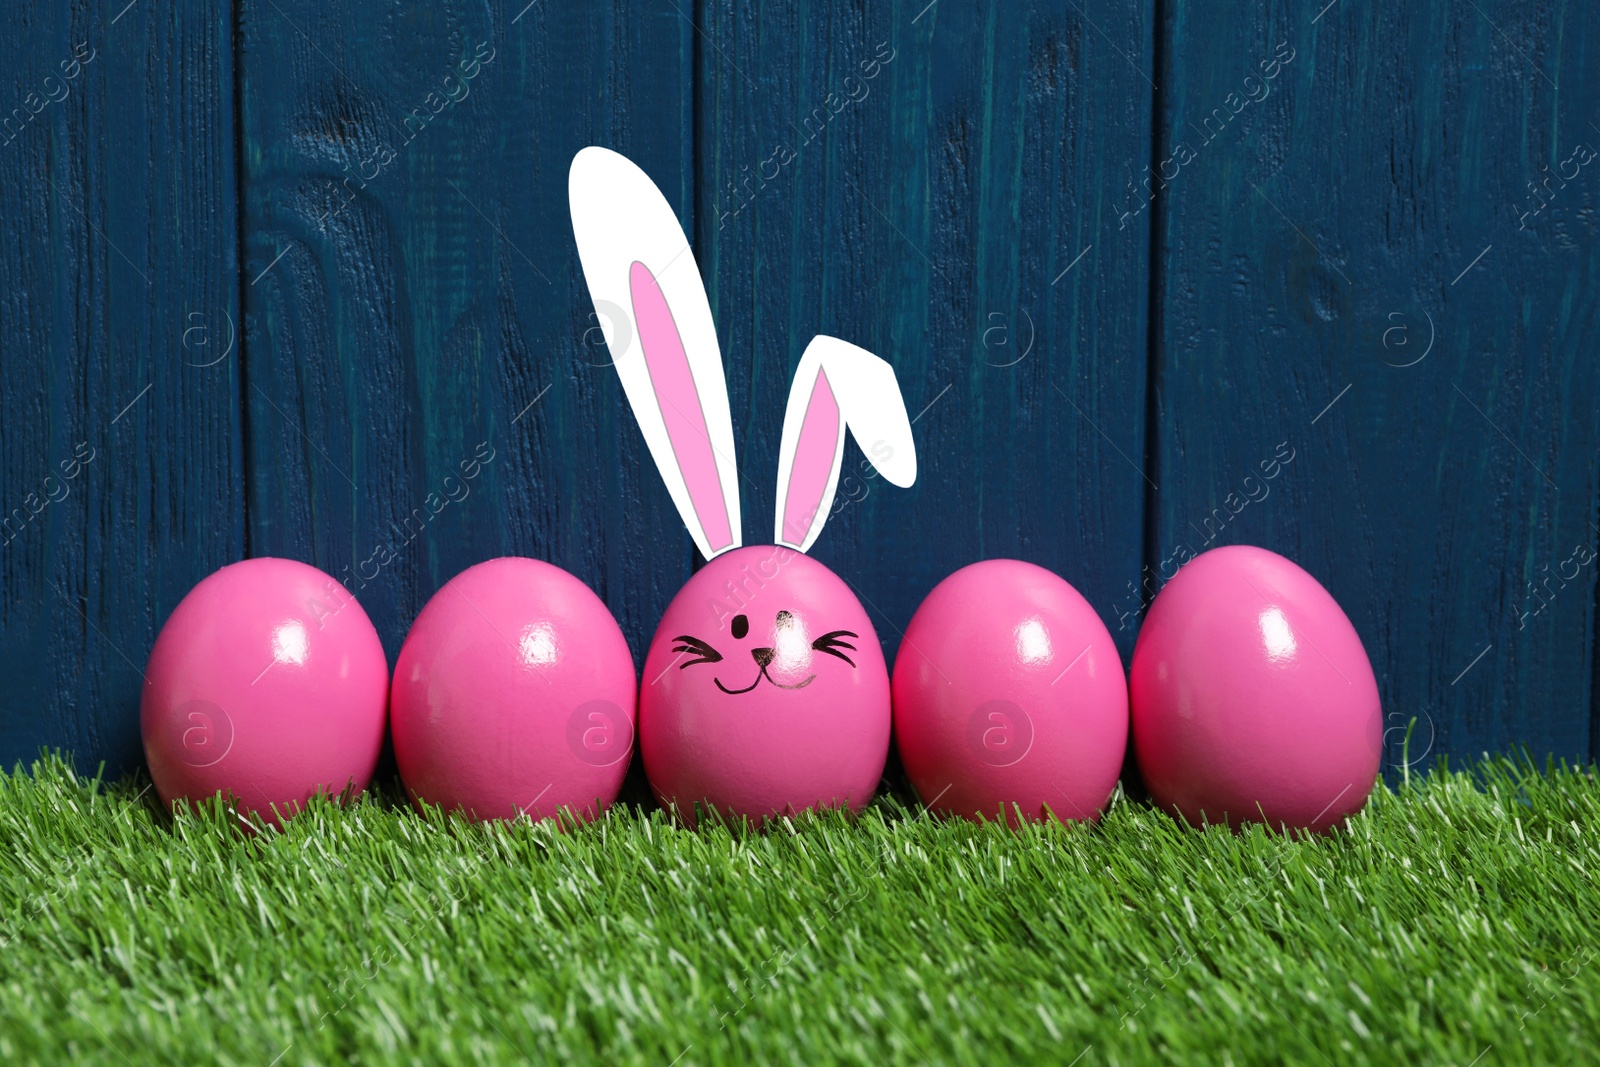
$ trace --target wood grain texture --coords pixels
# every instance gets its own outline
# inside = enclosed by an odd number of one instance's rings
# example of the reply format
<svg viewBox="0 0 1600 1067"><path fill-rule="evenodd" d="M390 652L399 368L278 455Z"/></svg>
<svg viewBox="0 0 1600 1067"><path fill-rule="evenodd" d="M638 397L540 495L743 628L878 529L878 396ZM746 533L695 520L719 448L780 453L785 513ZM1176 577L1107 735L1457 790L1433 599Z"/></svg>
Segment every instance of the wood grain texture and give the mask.
<svg viewBox="0 0 1600 1067"><path fill-rule="evenodd" d="M0 764L31 760L43 745L67 749L89 773L102 759L113 776L140 764L138 704L144 665L159 625L195 581L242 554L236 233L231 26L226 8L181 0L173 6L30 2L9 10L0 43L0 382L0 579L0 669L7 682L0 713Z"/></svg>
<svg viewBox="0 0 1600 1067"><path fill-rule="evenodd" d="M1100 27L1120 44L1110 48L1082 13L1052 5L1006 7L945 0L937 5L825 4L705 5L697 102L701 197L697 241L728 369L741 471L747 544L769 542L783 405L802 350L818 332L834 335L878 353L895 366L917 439L919 480L907 491L870 477L856 444L848 443L836 510L811 552L857 588L891 662L912 613L935 584L960 567L984 558L1017 557L1054 569L1090 598L1115 633L1114 592L1139 565L1145 486L1138 468L1144 440L1148 230L1142 221L1118 231L1113 198L1148 157L1151 88L1136 63L1148 59L1151 26L1130 15L1101 18ZM1117 635L1124 657L1131 650L1132 630Z"/></svg>
<svg viewBox="0 0 1600 1067"><path fill-rule="evenodd" d="M392 663L413 619L431 595L465 567L506 553L544 558L577 574L609 602L639 657L667 600L689 574L692 548L631 424L579 271L567 207L567 171L574 153L591 142L619 147L648 168L682 212L692 212L690 32L668 5L422 5L246 0L242 35L250 552L309 560L344 582L375 622Z"/></svg>
<svg viewBox="0 0 1600 1067"><path fill-rule="evenodd" d="M1590 751L1596 563L1577 562L1596 549L1600 470L1596 213L1600 159L1535 194L1533 190L1581 145L1598 146L1600 14L1584 3L1517 4L1482 0L1472 5L1319 5L1245 13L1224 3L1175 4L1163 26L1156 166L1168 160L1157 188L1156 471L1160 499L1145 564L1157 571L1183 547L1253 542L1289 555L1322 581L1349 613L1375 664L1386 709L1391 768L1399 759L1403 724L1418 717L1411 755L1512 750L1580 757ZM1280 445L1295 457L1268 483L1261 476Z"/></svg>
<svg viewBox="0 0 1600 1067"><path fill-rule="evenodd" d="M578 574L608 601L639 659L663 610L695 565L695 553L628 413L578 266L566 205L567 165L587 143L623 150L661 186L693 236L725 353L740 464L746 544L769 540L783 400L805 343L826 332L879 352L896 367L919 445L920 480L908 491L866 476L852 442L838 504L813 553L858 588L891 659L908 618L933 584L967 562L1010 555L1055 569L1088 596L1128 657L1146 601L1184 555L1225 543L1258 543L1297 559L1341 600L1368 646L1384 695L1392 770L1405 722L1419 718L1411 752L1600 754L1597 592L1600 569L1600 213L1600 15L1581 2L1237 9L1209 1L1141 12L1069 3L1014 5L623 0L605 5L278 0L22 6L0 44L0 571L0 761L60 745L117 773L137 764L139 676L160 623L201 576L244 555L285 555L319 565L356 592L392 658L425 600L465 566L508 552L547 559Z"/></svg>

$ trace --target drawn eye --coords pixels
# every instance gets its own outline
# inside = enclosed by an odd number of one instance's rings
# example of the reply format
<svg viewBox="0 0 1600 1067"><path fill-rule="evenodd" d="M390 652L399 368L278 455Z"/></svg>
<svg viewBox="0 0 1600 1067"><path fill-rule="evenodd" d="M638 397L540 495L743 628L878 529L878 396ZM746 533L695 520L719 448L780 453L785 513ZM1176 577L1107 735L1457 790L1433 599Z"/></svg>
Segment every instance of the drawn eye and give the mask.
<svg viewBox="0 0 1600 1067"><path fill-rule="evenodd" d="M824 634L815 639L811 645L812 649L840 658L854 667L854 662L841 649L856 651L855 646L844 639L849 638L859 638L856 633L845 630L836 630Z"/></svg>
<svg viewBox="0 0 1600 1067"><path fill-rule="evenodd" d="M696 657L679 664L680 669L699 663L714 663L722 660L720 653L703 640L687 635L680 635L672 639L675 643L670 651L680 654L688 654Z"/></svg>

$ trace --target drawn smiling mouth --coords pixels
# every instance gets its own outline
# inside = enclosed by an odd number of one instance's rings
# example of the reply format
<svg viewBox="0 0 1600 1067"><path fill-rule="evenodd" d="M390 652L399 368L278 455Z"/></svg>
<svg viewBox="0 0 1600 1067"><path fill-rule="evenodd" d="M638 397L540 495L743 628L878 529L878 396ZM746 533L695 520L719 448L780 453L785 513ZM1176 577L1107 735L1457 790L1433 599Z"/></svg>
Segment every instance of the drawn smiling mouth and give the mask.
<svg viewBox="0 0 1600 1067"><path fill-rule="evenodd" d="M759 668L758 675L748 686L740 689L729 689L718 678L714 678L715 685L724 693L730 695L737 695L750 692L756 688L764 677L771 685L785 689L800 689L806 687L818 676L814 673L801 682L793 684L778 683L768 675L764 665Z"/></svg>

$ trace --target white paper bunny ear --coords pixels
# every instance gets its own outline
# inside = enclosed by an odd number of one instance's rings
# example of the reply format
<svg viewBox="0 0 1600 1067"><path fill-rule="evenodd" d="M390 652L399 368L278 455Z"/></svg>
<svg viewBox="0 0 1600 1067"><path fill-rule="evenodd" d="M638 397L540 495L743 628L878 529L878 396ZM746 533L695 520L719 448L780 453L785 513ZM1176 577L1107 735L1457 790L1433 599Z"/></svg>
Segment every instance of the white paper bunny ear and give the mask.
<svg viewBox="0 0 1600 1067"><path fill-rule="evenodd" d="M627 399L662 477L700 552L709 559L742 543L732 423L720 352L705 291L690 244L664 196L641 169L617 152L589 146L576 154L569 171L569 203L580 260L596 312L608 324L607 342Z"/></svg>
<svg viewBox="0 0 1600 1067"><path fill-rule="evenodd" d="M914 442L904 402L892 366L872 353L834 337L816 336L804 352L791 387L781 437L775 517L777 543L805 551L814 543L829 515L840 475L846 426L872 465L890 482L904 488L914 483L917 470Z"/></svg>

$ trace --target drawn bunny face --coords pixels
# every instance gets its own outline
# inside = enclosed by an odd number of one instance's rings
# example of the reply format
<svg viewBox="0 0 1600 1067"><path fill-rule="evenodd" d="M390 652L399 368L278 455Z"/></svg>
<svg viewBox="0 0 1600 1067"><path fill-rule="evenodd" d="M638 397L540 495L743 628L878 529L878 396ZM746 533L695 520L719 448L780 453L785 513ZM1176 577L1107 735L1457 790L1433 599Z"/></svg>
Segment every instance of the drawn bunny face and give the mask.
<svg viewBox="0 0 1600 1067"><path fill-rule="evenodd" d="M803 352L790 392L780 441L774 546L742 548L737 468L728 398L714 324L692 250L667 201L642 170L617 153L591 146L576 154L569 174L569 199L579 255L596 312L609 322L608 342L623 389L664 482L706 563L670 603L646 657L638 729L646 771L659 798L692 823L697 801L730 815L756 819L822 805L859 807L870 799L883 769L890 733L889 685L880 645L861 603L842 579L804 554L822 530L837 490L847 427L876 471L897 486L915 481L916 459L909 421L893 369L877 356L837 338L817 336Z"/></svg>
<svg viewBox="0 0 1600 1067"><path fill-rule="evenodd" d="M858 806L870 799L881 777L891 732L888 677L877 636L859 601L840 578L811 558L783 546L749 546L725 553L693 575L667 609L645 661L638 729L645 769L660 799L692 820L694 801L708 802L724 813L756 819L821 804ZM737 599L729 600L729 581Z"/></svg>

